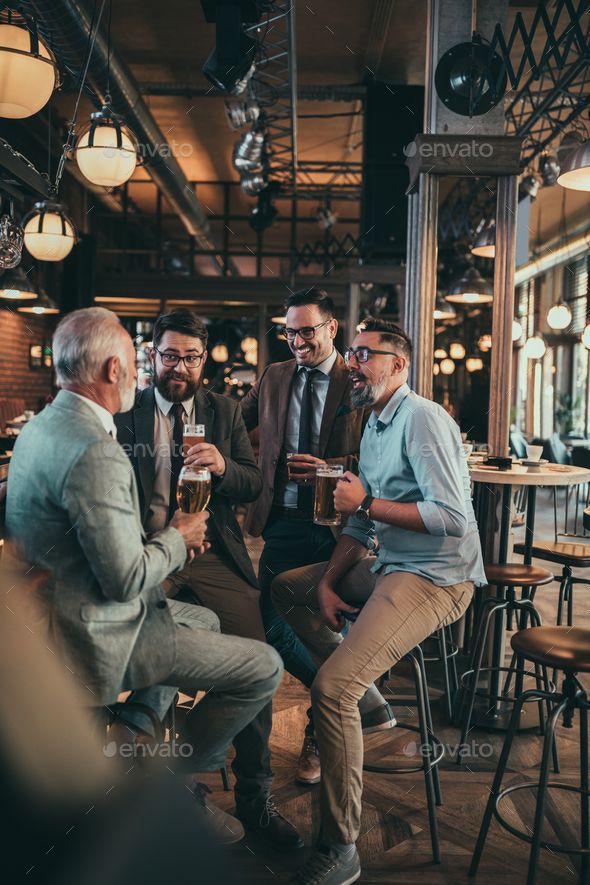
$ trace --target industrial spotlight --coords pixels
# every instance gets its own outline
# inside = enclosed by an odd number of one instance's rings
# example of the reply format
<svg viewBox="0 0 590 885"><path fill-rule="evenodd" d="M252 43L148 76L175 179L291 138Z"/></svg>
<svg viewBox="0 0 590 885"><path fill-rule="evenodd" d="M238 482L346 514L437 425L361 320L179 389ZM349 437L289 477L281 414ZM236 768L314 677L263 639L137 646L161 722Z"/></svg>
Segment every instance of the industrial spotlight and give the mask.
<svg viewBox="0 0 590 885"><path fill-rule="evenodd" d="M253 171L259 169L262 163L262 156L265 143L264 133L252 130L243 135L241 139L235 144L233 152L233 164L236 170L241 173Z"/></svg>
<svg viewBox="0 0 590 885"><path fill-rule="evenodd" d="M203 66L202 71L209 81L222 93L236 95L243 93L255 69L256 41L244 32L242 11L239 3L223 2L223 0L209 6L204 2L203 6L207 20L216 22L216 45ZM258 13L254 7L254 15L258 21Z"/></svg>
<svg viewBox="0 0 590 885"><path fill-rule="evenodd" d="M233 103L226 102L226 112L229 123L232 129L237 130L250 123L252 124L256 123L260 115L260 109L255 100L248 100L243 102Z"/></svg>
<svg viewBox="0 0 590 885"><path fill-rule="evenodd" d="M536 198L540 185L540 179L535 173L527 173L520 181L518 189L518 200L519 202L528 196L532 201Z"/></svg>
<svg viewBox="0 0 590 885"><path fill-rule="evenodd" d="M250 196L255 196L262 192L268 185L268 181L263 172L253 172L242 175L240 181L241 186L245 193Z"/></svg>
<svg viewBox="0 0 590 885"><path fill-rule="evenodd" d="M33 283L29 279L23 268L21 266L7 270L0 279L0 299L15 300L32 300L37 299L38 295L37 291Z"/></svg>
<svg viewBox="0 0 590 885"><path fill-rule="evenodd" d="M590 140L587 140L568 154L565 160L560 174L557 181L561 186L570 189L581 191L590 191Z"/></svg>
<svg viewBox="0 0 590 885"><path fill-rule="evenodd" d="M469 266L461 277L454 280L451 284L444 298L452 303L461 303L469 305L488 303L493 301L493 287L490 282L484 279L475 267Z"/></svg>
<svg viewBox="0 0 590 885"><path fill-rule="evenodd" d="M541 156L539 164L539 171L544 186L552 186L556 184L560 173L560 166L555 155L547 152L544 152Z"/></svg>
<svg viewBox="0 0 590 885"><path fill-rule="evenodd" d="M471 251L473 255L486 258L495 258L495 219L486 220L482 219L477 228L475 234L475 241Z"/></svg>
<svg viewBox="0 0 590 885"><path fill-rule="evenodd" d="M50 298L42 288L39 288L38 296L35 301L17 307L17 311L23 313L30 313L38 315L57 314L60 312L58 307L54 300Z"/></svg>
<svg viewBox="0 0 590 885"><path fill-rule="evenodd" d="M262 232L271 226L278 213L278 211L272 202L272 197L271 188L268 187L258 195L258 204L252 209L249 223L253 230L257 232Z"/></svg>

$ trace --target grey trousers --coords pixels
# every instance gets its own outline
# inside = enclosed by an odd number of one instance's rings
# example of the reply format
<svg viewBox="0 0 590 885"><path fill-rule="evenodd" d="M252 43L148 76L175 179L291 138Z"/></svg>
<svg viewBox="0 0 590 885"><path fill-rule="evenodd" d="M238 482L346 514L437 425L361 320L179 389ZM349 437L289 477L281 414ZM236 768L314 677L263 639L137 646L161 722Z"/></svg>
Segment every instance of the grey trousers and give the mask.
<svg viewBox="0 0 590 885"><path fill-rule="evenodd" d="M200 690L207 693L186 718L181 740L192 745L192 755L182 759L182 766L191 771L214 771L224 765L230 743L272 698L282 677L283 668L280 656L272 647L260 641L221 634L219 620L215 614L206 608L169 599L168 603L176 626L176 660L165 684L134 692L130 700L147 703L161 719L165 714L178 688L193 695ZM136 711L129 711L124 720L145 727L146 718Z"/></svg>

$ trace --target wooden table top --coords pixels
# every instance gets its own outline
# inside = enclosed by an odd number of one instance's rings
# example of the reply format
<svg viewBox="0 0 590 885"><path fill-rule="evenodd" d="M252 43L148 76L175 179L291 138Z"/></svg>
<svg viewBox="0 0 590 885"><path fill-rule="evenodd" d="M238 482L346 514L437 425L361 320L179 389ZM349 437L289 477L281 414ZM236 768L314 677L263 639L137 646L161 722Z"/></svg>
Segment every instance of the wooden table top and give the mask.
<svg viewBox="0 0 590 885"><path fill-rule="evenodd" d="M548 464L537 468L530 468L515 463L510 470L500 470L496 468L487 467L479 463L469 464L469 472L472 479L476 482L486 482L492 484L555 486L574 485L590 481L590 470L582 467L567 465Z"/></svg>

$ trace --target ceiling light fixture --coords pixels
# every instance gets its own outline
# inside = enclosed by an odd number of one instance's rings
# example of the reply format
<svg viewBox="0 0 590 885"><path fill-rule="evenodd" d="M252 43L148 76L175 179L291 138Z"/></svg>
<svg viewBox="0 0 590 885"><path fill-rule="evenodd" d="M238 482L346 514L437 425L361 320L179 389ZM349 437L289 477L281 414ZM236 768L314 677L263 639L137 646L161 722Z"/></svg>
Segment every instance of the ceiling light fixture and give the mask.
<svg viewBox="0 0 590 885"><path fill-rule="evenodd" d="M255 69L256 41L243 32L241 3L215 3L214 10L216 29L216 44L202 68L203 75L222 93L238 95L244 92Z"/></svg>
<svg viewBox="0 0 590 885"><path fill-rule="evenodd" d="M460 277L452 282L445 299L450 302L466 304L470 305L488 303L493 301L493 288L490 282L484 279L475 267L471 266Z"/></svg>
<svg viewBox="0 0 590 885"><path fill-rule="evenodd" d="M540 178L534 173L530 172L525 174L521 180L518 187L518 202L529 196L532 202L536 198L540 185Z"/></svg>
<svg viewBox="0 0 590 885"><path fill-rule="evenodd" d="M39 34L35 17L28 12L11 9L3 9L0 15L0 118L21 119L34 115L46 105L59 82L56 60L43 38Z"/></svg>
<svg viewBox="0 0 590 885"><path fill-rule="evenodd" d="M487 333L479 337L477 344L478 348L483 352L487 352L491 349L492 345L492 338L491 334Z"/></svg>
<svg viewBox="0 0 590 885"><path fill-rule="evenodd" d="M515 343L521 340L524 334L522 325L518 320L514 319L512 326L512 342Z"/></svg>
<svg viewBox="0 0 590 885"><path fill-rule="evenodd" d="M66 208L63 204L51 199L35 203L33 210L26 215L22 223L24 230L24 243L29 253L38 260L47 261L61 261L70 253L77 240L77 235L73 224L67 214Z"/></svg>
<svg viewBox="0 0 590 885"><path fill-rule="evenodd" d="M450 375L454 373L455 369L455 364L451 358L447 358L442 360L440 364L440 370L443 375Z"/></svg>
<svg viewBox="0 0 590 885"><path fill-rule="evenodd" d="M545 341L541 335L537 333L527 339L524 346L523 353L527 359L540 359L545 355L546 349Z"/></svg>
<svg viewBox="0 0 590 885"><path fill-rule="evenodd" d="M437 293L434 313L433 318L438 321L445 321L455 319L457 315L455 308L451 304L447 303L441 295Z"/></svg>
<svg viewBox="0 0 590 885"><path fill-rule="evenodd" d="M240 140L235 144L233 152L233 165L238 172L249 172L257 170L261 167L262 161L262 157L265 141L263 132L254 130L250 130L244 134Z"/></svg>
<svg viewBox="0 0 590 885"><path fill-rule="evenodd" d="M587 140L568 154L563 164L561 173L557 180L558 184L565 188L580 191L590 191L590 140Z"/></svg>
<svg viewBox="0 0 590 885"><path fill-rule="evenodd" d="M480 357L470 357L466 359L465 364L467 371L471 373L482 370L484 366L483 361Z"/></svg>
<svg viewBox="0 0 590 885"><path fill-rule="evenodd" d="M264 173L260 172L253 172L242 175L240 179L240 184L245 193L250 196L256 196L264 190L268 185L268 181Z"/></svg>
<svg viewBox="0 0 590 885"><path fill-rule="evenodd" d="M541 156L539 163L539 171L544 186L551 186L555 185L560 174L560 166L555 155L547 152L544 152Z"/></svg>
<svg viewBox="0 0 590 885"><path fill-rule="evenodd" d="M246 101L235 103L226 102L226 114L231 128L237 130L248 124L256 123L260 115L260 108L255 100L250 99Z"/></svg>
<svg viewBox="0 0 590 885"><path fill-rule="evenodd" d="M212 348L211 353L211 357L214 361L219 363L223 363L227 362L229 358L229 354L228 349L226 344L222 343L218 343Z"/></svg>
<svg viewBox="0 0 590 885"><path fill-rule="evenodd" d="M495 258L495 231L496 229L495 220L491 219L488 220L482 219L476 230L474 244L471 249L471 253L476 256L486 258Z"/></svg>
<svg viewBox="0 0 590 885"><path fill-rule="evenodd" d="M134 135L125 124L124 118L113 111L111 105L111 97L107 94L101 110L91 114L90 121L78 138L74 153L79 169L87 180L98 186L112 188L120 186L131 178L138 162L138 146Z"/></svg>
<svg viewBox="0 0 590 885"><path fill-rule="evenodd" d="M23 313L30 313L40 315L59 314L59 309L55 301L49 297L45 291L40 288L37 298L33 301L18 307L16 311Z"/></svg>
<svg viewBox="0 0 590 885"><path fill-rule="evenodd" d="M0 279L0 298L8 300L35 300L38 294L34 285L29 279L23 268L21 266L7 270Z"/></svg>
<svg viewBox="0 0 590 885"><path fill-rule="evenodd" d="M278 211L272 202L272 197L271 188L267 186L258 196L258 201L251 211L251 216L249 220L249 224L254 231L261 232L270 227L273 223L278 213Z"/></svg>
<svg viewBox="0 0 590 885"><path fill-rule="evenodd" d="M0 217L0 269L9 269L18 265L21 259L24 234L23 228L16 222L12 216L12 202L10 208L10 214L5 214Z"/></svg>
<svg viewBox="0 0 590 885"><path fill-rule="evenodd" d="M465 348L460 342L454 342L450 344L449 350L449 354L452 359L456 360L460 360L464 358L466 353Z"/></svg>
<svg viewBox="0 0 590 885"><path fill-rule="evenodd" d="M553 305L549 310L546 318L547 324L551 329L558 330L564 330L569 326L572 320L572 312L568 305L561 302L560 303Z"/></svg>
<svg viewBox="0 0 590 885"><path fill-rule="evenodd" d="M444 348L438 347L440 348L436 348L433 355L435 359L443 359L447 358L448 354L446 350Z"/></svg>

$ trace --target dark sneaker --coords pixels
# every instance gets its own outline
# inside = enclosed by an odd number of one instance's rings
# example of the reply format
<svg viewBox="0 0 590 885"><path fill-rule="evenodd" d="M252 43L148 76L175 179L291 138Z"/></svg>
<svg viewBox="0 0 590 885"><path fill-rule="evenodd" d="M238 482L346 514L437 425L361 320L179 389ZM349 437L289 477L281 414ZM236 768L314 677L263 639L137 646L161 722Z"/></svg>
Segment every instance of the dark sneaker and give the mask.
<svg viewBox="0 0 590 885"><path fill-rule="evenodd" d="M273 849L281 851L288 851L303 848L304 842L296 828L279 812L270 796L256 802L237 805L235 813L237 817L248 831L254 835L264 838Z"/></svg>
<svg viewBox="0 0 590 885"><path fill-rule="evenodd" d="M358 880L361 874L361 869L359 855L354 845L351 850L350 855L333 852L325 852L317 849L296 873L292 881L298 885L348 885Z"/></svg>
<svg viewBox="0 0 590 885"><path fill-rule="evenodd" d="M318 743L315 737L306 734L304 740L297 767L295 778L297 783L307 786L319 783L321 779L321 768Z"/></svg>
<svg viewBox="0 0 590 885"><path fill-rule="evenodd" d="M381 706L377 707L365 714L361 715L362 732L368 734L393 728L398 724L389 703L386 703Z"/></svg>
<svg viewBox="0 0 590 885"><path fill-rule="evenodd" d="M220 845L229 845L241 841L245 836L244 828L239 820L215 805L208 800L208 794L212 792L207 785L200 783L195 783L193 789L194 794L197 801L197 807L205 825Z"/></svg>

